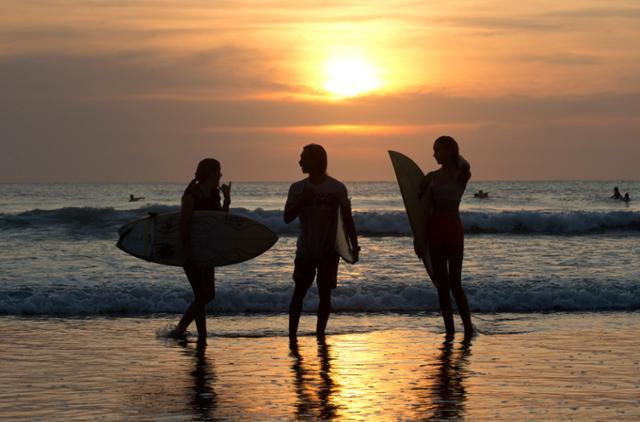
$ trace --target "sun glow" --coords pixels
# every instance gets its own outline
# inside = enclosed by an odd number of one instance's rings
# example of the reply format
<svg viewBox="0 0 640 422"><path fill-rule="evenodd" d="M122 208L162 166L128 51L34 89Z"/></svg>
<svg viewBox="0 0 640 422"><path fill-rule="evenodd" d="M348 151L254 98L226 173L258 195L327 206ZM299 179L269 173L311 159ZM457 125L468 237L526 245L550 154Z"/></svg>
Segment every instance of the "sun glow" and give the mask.
<svg viewBox="0 0 640 422"><path fill-rule="evenodd" d="M376 90L382 86L382 83L379 76L379 70L369 61L365 58L358 55L351 54L331 57L325 63L325 78L324 88L332 94L338 97L352 97Z"/></svg>

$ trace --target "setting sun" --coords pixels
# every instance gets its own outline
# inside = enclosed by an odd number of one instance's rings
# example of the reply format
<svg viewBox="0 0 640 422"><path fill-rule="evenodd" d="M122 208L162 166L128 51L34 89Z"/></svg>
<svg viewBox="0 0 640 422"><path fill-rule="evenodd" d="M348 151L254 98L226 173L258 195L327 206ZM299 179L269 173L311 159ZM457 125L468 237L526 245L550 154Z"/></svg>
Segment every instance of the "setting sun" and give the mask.
<svg viewBox="0 0 640 422"><path fill-rule="evenodd" d="M363 58L355 56L340 56L327 59L325 66L325 71L326 79L324 85L325 89L336 96L341 97L351 97L375 90L381 87L382 83L379 77L379 71L375 66Z"/></svg>

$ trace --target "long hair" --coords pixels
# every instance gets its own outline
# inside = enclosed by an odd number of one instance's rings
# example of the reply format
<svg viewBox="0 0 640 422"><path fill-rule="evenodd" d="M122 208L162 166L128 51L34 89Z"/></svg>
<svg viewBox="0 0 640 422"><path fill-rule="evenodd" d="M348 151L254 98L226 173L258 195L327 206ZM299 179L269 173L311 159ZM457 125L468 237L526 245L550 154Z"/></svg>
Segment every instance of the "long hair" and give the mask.
<svg viewBox="0 0 640 422"><path fill-rule="evenodd" d="M454 162L456 166L459 166L459 157L460 157L458 144L452 136L444 135L437 138L434 143L434 149L438 145L452 152L454 157Z"/></svg>
<svg viewBox="0 0 640 422"><path fill-rule="evenodd" d="M309 156L318 168L322 169L322 171L326 173L328 162L327 154L325 150L321 145L312 143L307 145L303 147L303 151L306 151Z"/></svg>
<svg viewBox="0 0 640 422"><path fill-rule="evenodd" d="M197 184L202 182L215 172L219 172L221 167L219 161L213 158L205 158L199 162L197 168L196 173L196 177L190 182L185 191L191 188Z"/></svg>

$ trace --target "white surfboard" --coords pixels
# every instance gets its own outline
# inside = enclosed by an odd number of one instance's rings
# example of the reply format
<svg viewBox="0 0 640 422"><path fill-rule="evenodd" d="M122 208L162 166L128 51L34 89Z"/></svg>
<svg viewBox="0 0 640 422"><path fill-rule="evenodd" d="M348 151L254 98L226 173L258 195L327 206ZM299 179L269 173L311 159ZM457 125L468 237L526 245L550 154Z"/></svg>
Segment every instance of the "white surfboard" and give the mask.
<svg viewBox="0 0 640 422"><path fill-rule="evenodd" d="M400 189L407 214L417 248L422 251L422 259L426 270L434 285L436 285L430 256L427 233L430 205L428 199L430 195L424 194L421 199L419 196L420 184L424 178L424 174L418 165L408 157L400 153L393 151L389 151L389 153Z"/></svg>
<svg viewBox="0 0 640 422"><path fill-rule="evenodd" d="M337 224L337 229L335 246L335 250L344 261L351 264L355 263L354 253L345 228L343 220L341 211L341 207L338 207Z"/></svg>
<svg viewBox="0 0 640 422"><path fill-rule="evenodd" d="M265 225L249 218L220 211L194 211L191 224L194 260L195 264L206 264L216 266L223 266L238 263L256 257L269 249L278 239L275 233ZM117 247L130 254L144 260L165 265L182 266L184 257L180 233L180 213L170 213L168 214L153 214L123 226L119 231L120 236Z"/></svg>

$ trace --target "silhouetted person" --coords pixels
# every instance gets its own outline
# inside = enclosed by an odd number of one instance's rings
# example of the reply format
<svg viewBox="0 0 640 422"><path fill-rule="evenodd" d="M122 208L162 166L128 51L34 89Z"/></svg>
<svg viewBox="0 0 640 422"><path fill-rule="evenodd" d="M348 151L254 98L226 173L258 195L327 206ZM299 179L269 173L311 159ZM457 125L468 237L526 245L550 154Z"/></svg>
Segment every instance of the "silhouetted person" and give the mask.
<svg viewBox="0 0 640 422"><path fill-rule="evenodd" d="M231 184L219 186L219 182L222 175L220 164L216 159L206 158L199 163L196 172L195 177L186 188L182 197L180 224L180 230L184 255L184 270L194 294L194 299L185 312L181 320L171 334L176 337L182 336L191 322L195 320L198 333L198 342L206 343L206 306L215 296L215 270L213 266L194 262L191 235L191 220L194 211L204 210L228 212L230 201L230 194ZM224 203L220 205L220 191L224 197Z"/></svg>
<svg viewBox="0 0 640 422"><path fill-rule="evenodd" d="M284 211L284 222L289 223L299 216L300 227L293 276L295 286L289 309L289 337L295 339L306 292L317 278L319 300L316 333L318 337L324 336L330 312L332 291L337 285L337 274L339 257L335 250L338 208L340 208L346 231L357 261L360 250L353 220L346 185L326 174L327 164L327 153L321 145L311 144L304 147L299 162L302 172L310 176L291 185Z"/></svg>
<svg viewBox="0 0 640 422"><path fill-rule="evenodd" d="M133 202L138 201L144 199L144 196L138 197L136 197L132 194L130 194L129 199L130 202Z"/></svg>
<svg viewBox="0 0 640 422"><path fill-rule="evenodd" d="M614 187L614 194L610 197L613 199L623 199L623 198L620 192L618 186Z"/></svg>
<svg viewBox="0 0 640 422"><path fill-rule="evenodd" d="M474 197L478 198L483 199L487 198L489 194L488 193L483 191L484 190L479 190L478 192L474 194Z"/></svg>
<svg viewBox="0 0 640 422"><path fill-rule="evenodd" d="M447 337L454 337L455 329L450 294L453 293L464 327L465 337L469 337L474 333L467 299L461 284L461 272L463 259L464 241L464 232L459 213L459 207L461 199L471 176L469 163L460 156L458 144L451 136L441 136L434 143L434 157L441 168L426 175L421 186L421 195L429 195L429 201L432 205L427 235L435 280L437 287L441 311L444 321Z"/></svg>
<svg viewBox="0 0 640 422"><path fill-rule="evenodd" d="M622 199L622 201L626 202L630 202L631 199L628 192L627 192Z"/></svg>

